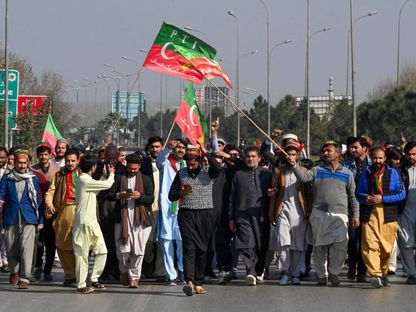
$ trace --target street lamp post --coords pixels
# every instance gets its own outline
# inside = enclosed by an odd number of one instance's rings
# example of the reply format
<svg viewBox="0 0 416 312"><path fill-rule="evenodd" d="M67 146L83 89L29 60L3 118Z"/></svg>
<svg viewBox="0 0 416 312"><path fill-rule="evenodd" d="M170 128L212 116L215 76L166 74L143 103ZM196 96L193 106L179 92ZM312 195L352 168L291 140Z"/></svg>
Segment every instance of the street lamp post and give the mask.
<svg viewBox="0 0 416 312"><path fill-rule="evenodd" d="M107 76L103 75L102 76L101 74L96 76L97 78L103 81L107 84L107 105L108 105L110 109L109 110L111 113L111 109L110 94L110 84L108 82L109 78ZM105 112L103 115L104 118L105 114Z"/></svg>
<svg viewBox="0 0 416 312"><path fill-rule="evenodd" d="M239 91L240 93L239 86L239 68L240 64L239 41L239 25L237 17L233 11L230 10L226 12L235 19L236 27L236 56L237 58L236 63L237 61L236 68L236 89L235 93L236 97L236 103L239 107ZM237 111L237 146L241 145L240 144L240 113L241 112Z"/></svg>
<svg viewBox="0 0 416 312"><path fill-rule="evenodd" d="M401 22L401 18L402 12L406 4L409 3L410 0L406 0L402 5L399 12L398 25L398 29L397 48L397 57L396 76L396 87L398 91L400 80L400 57L400 36Z"/></svg>
<svg viewBox="0 0 416 312"><path fill-rule="evenodd" d="M5 81L4 80L5 88L5 97L4 104L5 102L4 123L5 127L4 136L4 144L6 149L9 149L9 136L8 138L9 132L9 111L8 90L8 57L8 4L8 0L5 0L5 75L4 77Z"/></svg>
<svg viewBox="0 0 416 312"><path fill-rule="evenodd" d="M350 53L349 55L350 49L350 35L351 29L350 27L348 31L347 48L347 62L346 87L346 97L348 96L349 84L349 61ZM378 14L378 11L373 11L361 16L354 20L354 24L355 23L360 20Z"/></svg>
<svg viewBox="0 0 416 312"><path fill-rule="evenodd" d="M357 137L357 121L356 113L355 92L355 77L354 56L355 58L354 51L354 31L353 4L353 0L350 0L350 27L351 33L350 31L351 49L351 101L353 109L353 135Z"/></svg>
<svg viewBox="0 0 416 312"><path fill-rule="evenodd" d="M270 113L271 115L270 90L270 53L271 55L270 46L270 42L269 21L269 13L268 8L263 0L259 0L265 9L266 13L266 19L267 45L266 54L267 52L267 101L268 105L267 114L267 133L270 134L271 132L271 118Z"/></svg>
<svg viewBox="0 0 416 312"><path fill-rule="evenodd" d="M291 40L284 40L280 42L273 45L268 54L269 54L269 63L268 63L271 70L272 54L274 50L274 49L280 46L289 44L293 41ZM269 102L268 109L268 120L270 123L270 97L269 95L268 104ZM269 134L271 133L271 129L268 129L269 130L268 133ZM269 128L271 127L271 123L269 126Z"/></svg>
<svg viewBox="0 0 416 312"><path fill-rule="evenodd" d="M137 72L138 78L137 76L138 82L138 100L137 119L137 135L138 133L137 140L137 144L140 148L141 144L141 120L140 122L141 116L141 111L142 107L140 99L140 79L141 69ZM136 65L138 69L141 66L131 58L125 56L121 56L122 59L130 62Z"/></svg>
<svg viewBox="0 0 416 312"><path fill-rule="evenodd" d="M310 110L310 93L309 95L310 85L309 83L310 79L310 42L312 38L313 37L319 33L329 31L333 28L330 26L323 27L323 28L310 34L309 15L310 11L309 6L309 0L307 0L307 38L306 61L306 85L307 109L307 142L306 149L307 157L310 157L310 145L311 141L310 136L310 121L311 117Z"/></svg>
<svg viewBox="0 0 416 312"><path fill-rule="evenodd" d="M198 33L202 34L205 38L207 41L207 43L211 44L209 39L207 35L202 31L198 29L196 29L190 26L185 26L184 29Z"/></svg>

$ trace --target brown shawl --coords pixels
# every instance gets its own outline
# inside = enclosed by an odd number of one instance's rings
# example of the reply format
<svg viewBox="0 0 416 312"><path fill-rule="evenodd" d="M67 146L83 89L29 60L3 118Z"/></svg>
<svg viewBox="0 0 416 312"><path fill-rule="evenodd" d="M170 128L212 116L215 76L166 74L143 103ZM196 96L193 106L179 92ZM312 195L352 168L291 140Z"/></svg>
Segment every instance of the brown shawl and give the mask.
<svg viewBox="0 0 416 312"><path fill-rule="evenodd" d="M135 226L142 225L146 227L150 225L149 221L148 212L147 208L142 204L138 204L138 198L135 202ZM121 199L121 218L122 232L123 244L127 244L129 236L128 227L128 208L127 199ZM136 173L136 180L135 187L134 191L138 191L143 197L144 191L144 187L142 177L140 173ZM122 175L120 181L121 187L121 191L126 191L128 188L128 176Z"/></svg>

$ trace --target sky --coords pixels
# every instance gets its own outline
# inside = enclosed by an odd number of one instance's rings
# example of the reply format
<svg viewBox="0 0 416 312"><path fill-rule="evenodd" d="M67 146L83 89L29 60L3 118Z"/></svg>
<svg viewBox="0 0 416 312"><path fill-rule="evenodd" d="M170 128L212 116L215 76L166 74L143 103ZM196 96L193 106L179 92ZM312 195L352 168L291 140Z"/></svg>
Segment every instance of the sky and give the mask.
<svg viewBox="0 0 416 312"><path fill-rule="evenodd" d="M139 50L150 48L163 21L180 27L189 26L204 33L192 33L202 39L206 36L218 52L216 59L223 58L220 64L235 85L236 59L236 21L226 12L231 9L238 19L240 38L240 56L256 49L258 53L240 57L240 103L248 107L259 93L266 97L267 75L267 61L266 11L259 0L96 0L9 0L8 30L9 50L28 60L37 74L50 69L63 76L68 87L75 81L85 83L84 78L94 81L97 75L118 76L103 64L108 63L122 73L136 73L147 55ZM399 10L404 0L354 0L354 19L377 10L377 15L361 19L354 24L355 48L356 96L358 103L364 101L369 93L382 80L396 77L397 29ZM270 95L273 106L287 94L299 96L305 93L306 15L306 0L264 0L269 12L270 46L285 40L292 40L292 43L276 47L271 57ZM328 95L328 77L334 77L335 95L344 95L346 87L347 43L350 16L349 9L349 0L310 0L310 28L312 34L327 26L333 27L330 31L317 33L311 40L310 51L310 96ZM412 0L404 8L401 20L401 30L400 61L402 65L416 62L414 32L416 24L416 1ZM144 68L140 82L140 88L145 94L148 111L153 114L160 105L160 74ZM171 108L180 104L180 79L172 76L163 76L163 106ZM89 114L96 112L91 106L95 87L97 87L97 102L99 106L107 102L107 85L101 81L87 89ZM4 44L4 16L5 0L0 0L0 41ZM133 80L121 79L121 89L131 88ZM76 91L70 91L67 96L70 102L75 103ZM80 91L80 102L85 101L85 91ZM133 59L135 63L123 60L121 55ZM217 84L223 86L224 82L216 78ZM115 89L116 83L110 82L111 89ZM248 93L245 87L256 90Z"/></svg>

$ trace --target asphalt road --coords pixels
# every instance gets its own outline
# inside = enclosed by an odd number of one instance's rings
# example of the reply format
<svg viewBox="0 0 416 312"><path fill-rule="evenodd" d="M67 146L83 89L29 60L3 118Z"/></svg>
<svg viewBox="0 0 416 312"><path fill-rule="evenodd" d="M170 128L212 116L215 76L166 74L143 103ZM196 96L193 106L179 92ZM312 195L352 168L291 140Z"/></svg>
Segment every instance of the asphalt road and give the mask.
<svg viewBox="0 0 416 312"><path fill-rule="evenodd" d="M43 312L98 311L102 312L115 311L231 311L332 311L340 312L347 311L402 311L416 311L416 285L407 285L401 273L391 277L392 286L374 290L369 284L359 284L347 280L344 273L341 277L341 285L337 287L327 286L317 286L315 282L305 281L299 286L278 286L277 271L272 271L272 279L254 287L245 286L243 279L243 272L239 272L240 279L232 282L224 287L214 283L206 286L207 294L188 297L183 294L181 285L175 286L167 286L144 280L137 289L131 289L118 285L107 285L107 290L97 291L88 295L77 294L74 289L60 287L63 275L61 270L54 268L53 273L55 281L50 283L40 282L31 284L29 290L20 290L8 284L8 274L0 273L0 312L11 312L32 311Z"/></svg>

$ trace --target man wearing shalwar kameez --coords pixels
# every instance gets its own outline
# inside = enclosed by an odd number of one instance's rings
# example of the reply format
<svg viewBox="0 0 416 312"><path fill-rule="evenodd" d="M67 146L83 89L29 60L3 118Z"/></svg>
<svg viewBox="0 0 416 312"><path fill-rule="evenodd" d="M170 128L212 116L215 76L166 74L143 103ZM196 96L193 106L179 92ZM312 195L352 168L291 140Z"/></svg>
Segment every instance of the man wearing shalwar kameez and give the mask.
<svg viewBox="0 0 416 312"><path fill-rule="evenodd" d="M184 293L189 296L193 295L194 290L196 294L205 294L206 292L202 285L206 268L209 248L212 246L212 237L214 229L215 215L213 200L213 181L218 175L221 169L214 156L207 153L207 150L201 145L201 151L197 147L189 145L186 151L185 159L187 164L186 168L182 168L177 174L172 184L169 194L169 199L173 201L181 199L180 208L178 215L178 221L183 241L183 255L184 275L186 284L183 288ZM209 170L202 167L202 151L208 159L209 165Z"/></svg>
<svg viewBox="0 0 416 312"><path fill-rule="evenodd" d="M183 263L182 240L178 223L178 201L171 202L168 197L169 192L173 181L178 171L187 165L183 159L188 144L181 138L178 139L169 141L166 148L160 153L156 160L156 163L159 170L160 178L160 188L159 203L160 207L159 212L159 221L158 238L162 246L164 261L166 271L169 285L176 285L176 280L178 277L174 262L175 256L175 246L176 250L177 268L179 272L179 280L183 280Z"/></svg>
<svg viewBox="0 0 416 312"><path fill-rule="evenodd" d="M45 218L53 218L53 226L55 233L55 239L56 249L64 272L65 280L63 284L64 287L75 287L76 280L75 275L75 258L73 250L72 238L72 234L75 211L76 183L79 173L78 165L79 163L79 155L76 149L71 148L65 152L65 167L55 174L52 180L48 190L45 195L45 203L46 209Z"/></svg>
<svg viewBox="0 0 416 312"><path fill-rule="evenodd" d="M231 185L229 208L229 226L231 231L234 232L235 246L239 252L241 258L245 264L247 273L245 281L248 286L255 286L258 278L262 275L264 271L266 254L269 246L269 239L270 227L268 218L269 198L266 191L271 187L272 180L272 176L271 172L258 166L261 159L260 152L257 147L253 146L245 149L245 156L246 168L236 172Z"/></svg>
<svg viewBox="0 0 416 312"><path fill-rule="evenodd" d="M83 156L80 161L80 167L82 172L77 180L77 189L75 218L73 228L73 246L75 257L76 268L75 268L78 292L83 293L89 293L97 289L105 289L104 285L98 282L98 278L101 274L105 266L107 254L107 250L101 229L97 219L97 196L100 191L108 189L114 184L114 167L110 165L108 178L101 177L101 180L95 180L91 177L96 168L96 159L90 156ZM89 263L89 254L91 250L94 255L94 265L90 279L92 287L86 285L86 280L88 275Z"/></svg>
<svg viewBox="0 0 416 312"><path fill-rule="evenodd" d="M311 192L309 185L298 181L291 167L285 163L280 166L273 169L273 178L272 187L268 192L271 197L269 209L269 219L271 223L275 225L271 244L272 249L277 251L279 255L278 265L282 273L280 280L280 285L288 285L290 278L293 285L300 285L300 272L305 259L306 244L305 239L307 224L307 218L310 214ZM292 141L284 149L291 159L297 162L299 161L301 146L300 142ZM302 167L303 172L308 169Z"/></svg>
<svg viewBox="0 0 416 312"><path fill-rule="evenodd" d="M339 161L341 150L339 145L333 141L326 141L322 148L322 158L324 163L305 172L295 162L290 159L287 160L294 168L294 172L297 178L304 183L312 182L312 190L313 194L312 211L310 217L314 263L319 285L326 285L328 280L333 286L337 286L340 282L338 276L341 272L345 260L347 255L348 237L348 203L350 203L352 218L352 225L355 229L359 224L359 205L355 195L355 184L353 175L350 170L342 166Z"/></svg>
<svg viewBox="0 0 416 312"><path fill-rule="evenodd" d="M126 157L127 165L127 174L121 174L116 176L116 181L110 191L108 198L111 200L117 200L115 210L115 237L117 257L119 261L120 279L122 284L131 288L137 288L141 274L146 245L152 229L151 225L150 212L154 197L153 185L149 177L141 174L139 170L142 162L142 157L137 154L131 154Z"/></svg>
<svg viewBox="0 0 416 312"><path fill-rule="evenodd" d="M3 176L0 183L0 209L2 213L3 226L5 230L5 237L7 252L8 262L10 270L10 284L14 286L19 284L19 289L28 289L29 287L35 243L35 234L38 229L43 226L43 216L42 211L39 211L41 200L39 184L39 179L28 169L29 165L29 154L22 152L18 152L14 155L15 159L15 165L13 170L8 174Z"/></svg>
<svg viewBox="0 0 416 312"><path fill-rule="evenodd" d="M370 277L370 284L377 288L390 285L387 276L391 254L395 240L398 227L397 220L397 213L398 209L397 204L405 198L406 192L399 175L397 171L385 164L386 159L385 152L382 148L376 148L371 151L372 159L372 165L365 170L361 175L357 187L357 198L362 205L360 213L360 220L362 224L362 256L367 269L367 273Z"/></svg>

